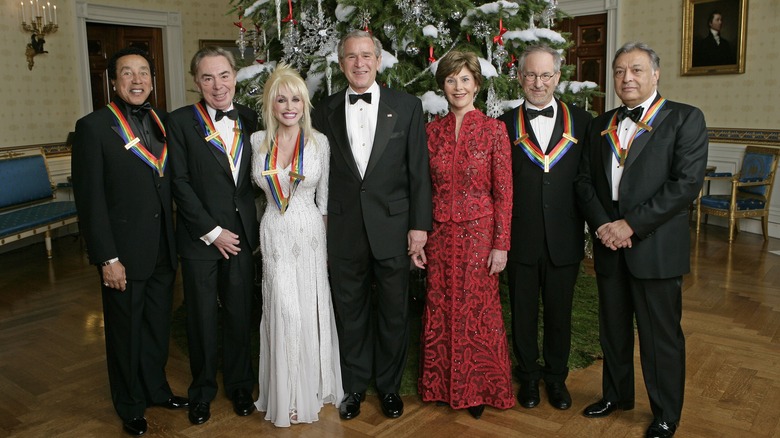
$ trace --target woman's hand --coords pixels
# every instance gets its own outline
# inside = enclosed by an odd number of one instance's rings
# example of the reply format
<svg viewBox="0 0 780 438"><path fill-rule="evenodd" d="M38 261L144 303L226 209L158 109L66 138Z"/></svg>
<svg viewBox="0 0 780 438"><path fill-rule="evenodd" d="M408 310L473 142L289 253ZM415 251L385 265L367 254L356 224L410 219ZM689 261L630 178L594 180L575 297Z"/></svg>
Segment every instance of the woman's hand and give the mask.
<svg viewBox="0 0 780 438"><path fill-rule="evenodd" d="M488 266L490 275L498 274L505 269L507 261L507 251L504 250L492 249L489 255L488 260Z"/></svg>

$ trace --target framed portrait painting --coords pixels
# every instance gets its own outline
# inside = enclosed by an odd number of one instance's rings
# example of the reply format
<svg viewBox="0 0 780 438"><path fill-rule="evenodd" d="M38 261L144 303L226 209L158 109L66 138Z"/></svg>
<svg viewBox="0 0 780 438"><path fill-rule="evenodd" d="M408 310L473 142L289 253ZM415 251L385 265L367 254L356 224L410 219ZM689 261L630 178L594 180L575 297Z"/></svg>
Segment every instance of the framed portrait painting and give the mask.
<svg viewBox="0 0 780 438"><path fill-rule="evenodd" d="M683 23L681 75L739 74L745 72L745 58L748 0L683 0Z"/></svg>

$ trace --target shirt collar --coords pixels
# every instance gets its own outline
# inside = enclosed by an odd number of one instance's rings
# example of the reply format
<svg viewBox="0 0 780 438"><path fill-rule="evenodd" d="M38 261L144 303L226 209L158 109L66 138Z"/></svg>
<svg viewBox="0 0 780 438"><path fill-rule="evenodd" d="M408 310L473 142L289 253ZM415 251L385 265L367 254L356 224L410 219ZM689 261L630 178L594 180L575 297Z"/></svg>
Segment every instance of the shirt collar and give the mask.
<svg viewBox="0 0 780 438"><path fill-rule="evenodd" d="M348 86L346 93L347 96L351 94L357 94L372 93L372 95L379 96L380 89L375 80L374 83L363 93L358 93L353 90L351 86ZM375 103L377 100L372 99L372 103Z"/></svg>
<svg viewBox="0 0 780 438"><path fill-rule="evenodd" d="M203 103L206 108L209 115L212 120L215 120L217 110L209 105L204 101L203 102ZM230 106L226 109L222 111L226 111L225 112L232 110L234 107L233 103L231 102Z"/></svg>

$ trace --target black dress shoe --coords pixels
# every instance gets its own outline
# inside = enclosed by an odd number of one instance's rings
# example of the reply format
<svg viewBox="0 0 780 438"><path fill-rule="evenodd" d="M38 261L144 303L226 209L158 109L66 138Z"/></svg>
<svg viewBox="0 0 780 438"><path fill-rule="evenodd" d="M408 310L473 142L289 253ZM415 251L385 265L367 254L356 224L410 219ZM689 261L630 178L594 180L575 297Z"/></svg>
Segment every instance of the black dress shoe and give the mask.
<svg viewBox="0 0 780 438"><path fill-rule="evenodd" d="M398 393L388 393L386 394L380 394L380 398L381 406L383 412L386 417L391 418L396 418L400 417L403 413L404 406L403 402Z"/></svg>
<svg viewBox="0 0 780 438"><path fill-rule="evenodd" d="M467 408L468 412L476 419L480 419L482 414L483 414L485 407L484 403L483 405L472 406Z"/></svg>
<svg viewBox="0 0 780 438"><path fill-rule="evenodd" d="M517 397L518 400L521 405L526 408L532 408L536 406L540 403L539 384L539 380L521 381L520 382L520 388Z"/></svg>
<svg viewBox="0 0 780 438"><path fill-rule="evenodd" d="M570 408L572 404L571 396L564 382L552 382L550 383L546 383L546 389L549 401L553 407L561 410L565 410Z"/></svg>
<svg viewBox="0 0 780 438"><path fill-rule="evenodd" d="M158 403L153 403L153 406L157 406L162 407L173 410L187 408L189 405L189 400L186 398L178 396L171 396L168 400Z"/></svg>
<svg viewBox="0 0 780 438"><path fill-rule="evenodd" d="M147 432L147 420L143 417L137 417L130 419L123 422L123 430L132 435L137 436L141 436Z"/></svg>
<svg viewBox="0 0 780 438"><path fill-rule="evenodd" d="M590 418L596 418L608 416L615 410L620 409L626 411L634 409L634 402L624 402L620 403L607 401L603 399L586 407L583 413L584 416Z"/></svg>
<svg viewBox="0 0 780 438"><path fill-rule="evenodd" d="M648 428L646 432L646 438L666 438L674 436L677 426L678 425L674 423L664 422L655 419Z"/></svg>
<svg viewBox="0 0 780 438"><path fill-rule="evenodd" d="M360 413L360 406L361 402L365 397L365 393L346 393L341 403L339 408L339 412L340 418L346 420L351 419L357 417Z"/></svg>
<svg viewBox="0 0 780 438"><path fill-rule="evenodd" d="M191 404L189 407L189 411L188 418L191 423L197 425L202 424L209 420L210 416L210 407L209 403L205 402L198 402L200 403Z"/></svg>
<svg viewBox="0 0 780 438"><path fill-rule="evenodd" d="M248 390L244 389L238 389L233 392L232 399L234 410L237 415L242 416L246 416L254 412L255 408L254 402L251 394Z"/></svg>

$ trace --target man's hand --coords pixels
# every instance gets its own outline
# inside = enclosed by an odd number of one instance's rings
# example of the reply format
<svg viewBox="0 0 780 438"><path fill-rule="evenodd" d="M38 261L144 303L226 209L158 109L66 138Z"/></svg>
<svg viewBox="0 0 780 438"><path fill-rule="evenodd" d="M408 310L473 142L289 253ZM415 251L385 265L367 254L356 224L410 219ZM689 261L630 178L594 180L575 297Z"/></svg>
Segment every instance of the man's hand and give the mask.
<svg viewBox="0 0 780 438"><path fill-rule="evenodd" d="M632 248L631 236L634 234L633 230L630 226L624 219L621 219L616 221L604 224L598 228L596 235L603 244L612 250L616 250L620 248Z"/></svg>
<svg viewBox="0 0 780 438"><path fill-rule="evenodd" d="M425 269L425 265L427 264L427 258L425 254L424 249L421 249L418 253L414 254L411 255L411 258L415 266L420 269Z"/></svg>
<svg viewBox="0 0 780 438"><path fill-rule="evenodd" d="M119 260L115 262L101 267L104 286L119 290L120 291L125 291L127 283L125 269L123 265Z"/></svg>
<svg viewBox="0 0 780 438"><path fill-rule="evenodd" d="M419 253L423 248L427 241L427 232L420 230L409 230L407 238L407 245L408 255L413 255Z"/></svg>
<svg viewBox="0 0 780 438"><path fill-rule="evenodd" d="M493 275L499 273L505 269L507 262L507 251L504 250L492 249L489 255L488 260L489 275Z"/></svg>
<svg viewBox="0 0 780 438"><path fill-rule="evenodd" d="M239 236L224 228L222 231L212 244L217 248L225 259L229 259L229 255L236 255L242 250L239 246Z"/></svg>
<svg viewBox="0 0 780 438"><path fill-rule="evenodd" d="M408 254L411 258L415 266L421 269L425 269L425 265L427 262L427 258L424 251L424 246L427 242L427 232L420 230L409 230L407 237L407 246Z"/></svg>

